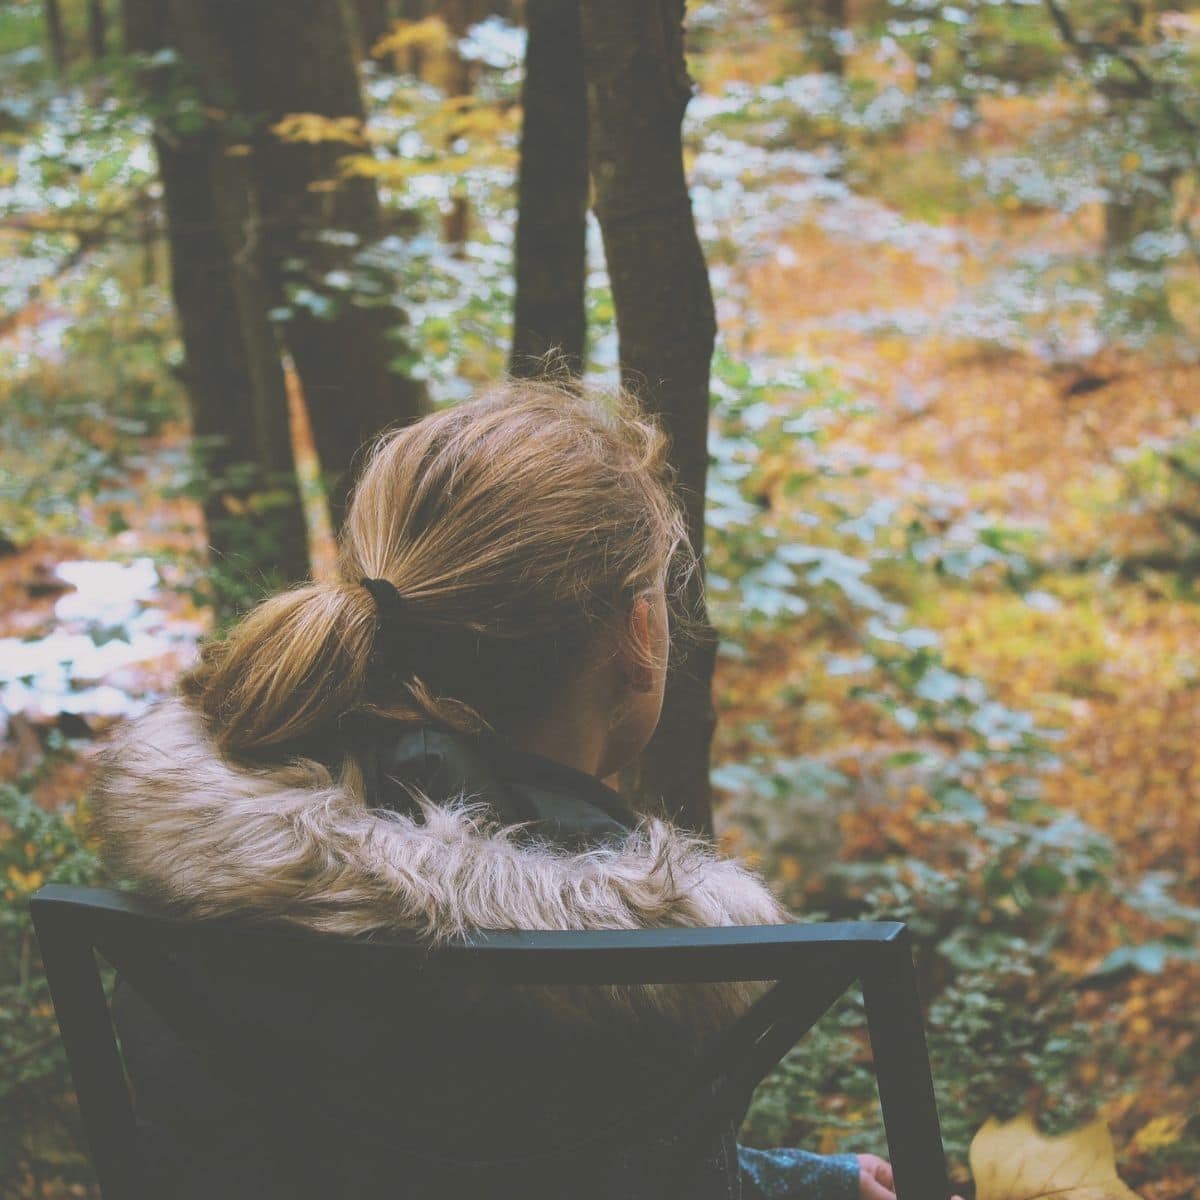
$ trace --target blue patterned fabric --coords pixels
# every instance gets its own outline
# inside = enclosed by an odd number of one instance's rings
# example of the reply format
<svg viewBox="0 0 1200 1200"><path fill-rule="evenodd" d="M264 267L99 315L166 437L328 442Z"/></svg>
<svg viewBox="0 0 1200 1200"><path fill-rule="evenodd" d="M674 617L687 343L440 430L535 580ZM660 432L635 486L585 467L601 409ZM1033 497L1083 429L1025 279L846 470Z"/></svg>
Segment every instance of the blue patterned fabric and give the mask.
<svg viewBox="0 0 1200 1200"><path fill-rule="evenodd" d="M738 1159L741 1170L742 1200L858 1200L860 1170L857 1158L854 1154L823 1156L792 1148L755 1149L738 1144Z"/></svg>

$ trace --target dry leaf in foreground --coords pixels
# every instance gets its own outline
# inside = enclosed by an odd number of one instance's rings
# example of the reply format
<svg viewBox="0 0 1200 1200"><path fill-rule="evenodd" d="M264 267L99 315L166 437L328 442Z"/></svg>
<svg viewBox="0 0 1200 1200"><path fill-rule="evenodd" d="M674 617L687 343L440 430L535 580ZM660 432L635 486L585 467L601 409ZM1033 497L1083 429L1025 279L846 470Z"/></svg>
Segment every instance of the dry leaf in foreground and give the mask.
<svg viewBox="0 0 1200 1200"><path fill-rule="evenodd" d="M1026 1114L1004 1124L990 1118L973 1138L968 1157L977 1188L977 1200L1095 1200L1139 1200L1135 1193L1116 1174L1114 1146L1105 1123L1101 1119L1062 1136L1050 1137L1038 1132L1031 1117Z"/></svg>

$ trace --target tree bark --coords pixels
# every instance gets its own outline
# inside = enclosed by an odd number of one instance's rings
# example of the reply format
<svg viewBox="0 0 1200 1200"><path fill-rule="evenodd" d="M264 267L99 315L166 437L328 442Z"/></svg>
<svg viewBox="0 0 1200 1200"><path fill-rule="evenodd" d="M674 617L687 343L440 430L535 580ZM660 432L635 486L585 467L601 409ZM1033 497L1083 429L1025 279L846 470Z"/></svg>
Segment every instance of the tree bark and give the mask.
<svg viewBox="0 0 1200 1200"><path fill-rule="evenodd" d="M845 75L845 58L839 38L847 23L846 0L817 0L810 40L811 52L817 64L823 72L841 77Z"/></svg>
<svg viewBox="0 0 1200 1200"><path fill-rule="evenodd" d="M211 487L206 492L204 507L210 551L234 592L221 608L231 608L249 598L248 593L305 579L309 568L306 529L293 458L283 374L274 335L247 271L230 256L231 216L247 208L245 182L230 166L223 137L204 132L173 143L155 138L168 218L172 287L185 349L185 378L191 403L193 431Z"/></svg>
<svg viewBox="0 0 1200 1200"><path fill-rule="evenodd" d="M185 355L184 375L197 450L207 482L203 498L207 537L216 571L216 607L225 614L263 587L303 579L308 573L307 538L292 454L286 395L279 353L244 237L249 224L250 182L245 160L228 154L229 140L222 127L213 123L182 134L162 117L153 136L164 192L172 289ZM187 3L124 0L125 45L149 54L170 47L212 86L221 73ZM163 67L143 78L142 83L153 95L168 86Z"/></svg>
<svg viewBox="0 0 1200 1200"><path fill-rule="evenodd" d="M847 24L846 0L789 0L785 11L801 30L805 31L809 55L820 72L842 76L845 72L845 63L838 36Z"/></svg>
<svg viewBox="0 0 1200 1200"><path fill-rule="evenodd" d="M423 79L425 56L420 46L412 45L396 56L395 69ZM400 0L401 19L407 22L414 22L426 17L430 0Z"/></svg>
<svg viewBox="0 0 1200 1200"><path fill-rule="evenodd" d="M555 351L570 374L582 374L585 346L586 219L589 195L587 148L587 98L578 0L527 0L528 35L522 96L523 118L519 168L515 260L516 291L510 371L519 377L537 374L547 353Z"/></svg>
<svg viewBox="0 0 1200 1200"><path fill-rule="evenodd" d="M1105 320L1117 329L1142 334L1152 331L1164 332L1176 327L1168 298L1166 264L1160 260L1147 262L1134 251L1136 240L1142 234L1168 234L1175 226L1174 189L1179 173L1174 167L1166 170L1135 175L1126 182L1124 193L1106 200L1104 207L1104 262L1110 271L1124 270L1133 274L1137 285L1116 290L1107 287L1104 307Z"/></svg>
<svg viewBox="0 0 1200 1200"><path fill-rule="evenodd" d="M435 74L448 99L469 96L472 92L476 73L475 64L463 58L458 51L458 44L473 23L480 18L475 0L443 0L437 11L447 24L452 37ZM471 215L470 202L463 182L459 179L452 188L450 206L443 219L443 242L454 248L455 257L464 257L470 229Z"/></svg>
<svg viewBox="0 0 1200 1200"><path fill-rule="evenodd" d="M388 31L391 23L391 0L355 0L354 8L356 17L358 35L362 44L361 49L364 57L373 57L372 52L373 48Z"/></svg>
<svg viewBox="0 0 1200 1200"><path fill-rule="evenodd" d="M616 310L623 380L661 420L671 439L671 454L694 552L703 556L710 362L715 338L715 315L706 266L695 227L682 159L681 121L692 89L683 54L683 0L582 0L582 26L589 115L589 152L595 199ZM704 613L701 578L696 578L688 601L702 628L690 650L673 650L662 721L634 773L637 794L682 823L704 832L712 829L709 753L715 718L711 695L717 638Z"/></svg>
<svg viewBox="0 0 1200 1200"><path fill-rule="evenodd" d="M209 0L208 5L222 44L231 59L239 111L252 121L253 169L261 225L258 230L268 290L277 304L292 301L283 332L307 399L316 446L326 478L335 526L344 516L356 453L365 442L388 426L417 419L426 409L425 388L388 365L405 349L399 335L405 316L386 299L368 307L327 284L331 272L357 269L350 260L382 233L375 183L362 177L336 181L338 164L349 148L338 142L286 142L271 130L288 113L310 113L362 122L365 116L350 36L340 5L321 0L260 0L248 6L237 0ZM306 289L309 304L295 303L299 288ZM376 280L385 297L391 280Z"/></svg>
<svg viewBox="0 0 1200 1200"><path fill-rule="evenodd" d="M107 16L104 5L104 0L88 0L87 12L89 47L92 58L97 61L103 59L107 50Z"/></svg>
<svg viewBox="0 0 1200 1200"><path fill-rule="evenodd" d="M47 40L54 72L60 75L65 69L67 57L66 41L61 9L60 0L44 0L44 15Z"/></svg>

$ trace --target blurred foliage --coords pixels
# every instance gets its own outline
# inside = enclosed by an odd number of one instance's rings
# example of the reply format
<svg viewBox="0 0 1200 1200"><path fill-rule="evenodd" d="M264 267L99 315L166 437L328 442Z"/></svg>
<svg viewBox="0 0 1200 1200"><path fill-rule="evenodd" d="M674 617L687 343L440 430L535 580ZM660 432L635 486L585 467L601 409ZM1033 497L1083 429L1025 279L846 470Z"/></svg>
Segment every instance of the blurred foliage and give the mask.
<svg viewBox="0 0 1200 1200"><path fill-rule="evenodd" d="M87 884L97 882L100 873L95 857L80 839L80 809L71 803L49 810L38 800L37 790L52 774L61 755L70 753L59 743L52 743L49 754L37 771L0 787L0 1067L0 1180L31 1182L39 1176L82 1181L91 1177L71 1096L69 1078L44 975L41 971L27 907L29 896L45 883Z"/></svg>
<svg viewBox="0 0 1200 1200"><path fill-rule="evenodd" d="M1056 964L1068 897L1087 889L1117 887L1113 846L1077 817L1042 801L1037 772L1056 764L1050 748L1058 733L1036 728L1029 715L1000 703L979 679L947 669L936 633L907 624L905 607L869 580L876 571L892 580L887 590L911 596L923 574L964 581L983 571L1017 589L1028 583L1032 567L1000 529L984 526L936 539L914 521L892 549L886 536L897 507L877 502L858 513L825 501L820 484L847 476L823 452L821 415L844 407L846 398L817 373L799 381L760 382L723 358L717 364L715 459L711 484L710 583L714 614L739 654L739 637L784 636L803 617L806 640L832 635L853 638L855 652L826 658L831 674L859 679L847 692L919 749L896 749L884 765L919 780L910 799L920 801L907 826L877 813L847 816L839 833L859 845L811 879L802 864L825 857L811 842L816 812L835 813L853 788L854 777L818 757L780 760L768 729L750 731L757 753L717 769L713 781L739 797L725 812L733 828L750 834L767 874L790 883L793 903L836 919L902 919L912 927L929 1001L930 1046L949 1153L961 1160L973 1133L989 1115L1011 1117L1034 1104L1050 1129L1069 1128L1105 1098L1084 1069L1104 1046L1072 1012L1073 977ZM871 1068L858 1040L865 1020L859 1003L847 1002L797 1048L757 1094L746 1134L762 1144L818 1134L827 1147L884 1149ZM807 393L804 405L780 401L780 391L799 386ZM991 802L981 799L981 784L989 777L1002 780ZM825 545L804 544L819 529ZM775 460L790 466L772 478Z"/></svg>

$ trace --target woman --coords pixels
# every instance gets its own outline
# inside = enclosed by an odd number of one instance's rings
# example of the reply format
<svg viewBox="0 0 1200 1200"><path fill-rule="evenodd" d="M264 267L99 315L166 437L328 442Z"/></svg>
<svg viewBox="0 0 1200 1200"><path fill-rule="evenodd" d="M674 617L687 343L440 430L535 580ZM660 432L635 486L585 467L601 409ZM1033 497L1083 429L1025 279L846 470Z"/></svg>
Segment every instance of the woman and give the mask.
<svg viewBox="0 0 1200 1200"><path fill-rule="evenodd" d="M180 694L131 725L107 755L94 798L94 824L113 871L193 917L251 916L344 935L407 929L439 942L482 928L569 929L781 923L792 920L759 876L660 819L635 815L604 782L641 753L662 713L671 610L685 636L690 626L679 602L695 565L670 484L662 432L626 396L600 397L553 384L512 383L384 437L362 472L342 535L338 583L314 583L268 599L204 652ZM197 998L226 1015L249 1060L268 1044L299 1047L258 1072L280 1082L270 1100L243 1095L217 1067L190 1053L126 985L113 1006L161 1192L179 1196L685 1196L694 1199L796 1195L818 1200L888 1200L892 1195L888 1164L873 1157L737 1147L734 1118L717 1142L666 1169L666 1147L612 1155L579 1178L561 1166L533 1189L528 1172L456 1167L456 1158L488 1159L574 1140L653 1094L761 991L761 984L652 985L599 988L421 989L402 1004L365 982L335 1029L306 1026L304 998L277 979L256 979L193 960L186 963ZM311 1087L340 1098L338 1129L314 1128L290 1101Z"/></svg>

